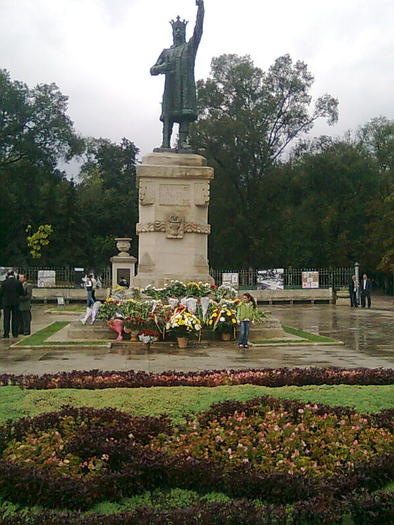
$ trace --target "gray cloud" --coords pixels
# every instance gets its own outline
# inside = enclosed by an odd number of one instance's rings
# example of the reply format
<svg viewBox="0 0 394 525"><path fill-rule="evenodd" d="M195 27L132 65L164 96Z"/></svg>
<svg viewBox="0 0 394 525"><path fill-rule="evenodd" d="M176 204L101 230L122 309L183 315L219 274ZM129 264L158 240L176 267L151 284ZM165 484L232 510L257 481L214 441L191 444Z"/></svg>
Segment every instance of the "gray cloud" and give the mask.
<svg viewBox="0 0 394 525"><path fill-rule="evenodd" d="M32 86L38 83L55 82L64 94L69 95L69 113L79 131L84 135L107 137L118 142L125 135L144 152L151 151L160 141L160 124L158 120L163 83L163 77L149 77L149 69L162 49L171 44L171 29L168 21L178 14L189 20L189 33L193 27L196 9L194 0L0 0L0 32L1 66L9 70L13 78L23 81ZM314 96L328 92L340 99L340 122L330 129L323 122L316 125L315 132L340 135L348 129L354 129L374 116L383 115L394 119L392 100L394 39L392 28L394 5L391 0L332 0L328 3L309 0L283 0L270 4L257 0L206 0L206 24L196 66L196 78L205 78L209 73L211 58L222 53L250 54L257 65L266 70L279 55L289 52L294 60L301 59L307 63L315 78Z"/></svg>

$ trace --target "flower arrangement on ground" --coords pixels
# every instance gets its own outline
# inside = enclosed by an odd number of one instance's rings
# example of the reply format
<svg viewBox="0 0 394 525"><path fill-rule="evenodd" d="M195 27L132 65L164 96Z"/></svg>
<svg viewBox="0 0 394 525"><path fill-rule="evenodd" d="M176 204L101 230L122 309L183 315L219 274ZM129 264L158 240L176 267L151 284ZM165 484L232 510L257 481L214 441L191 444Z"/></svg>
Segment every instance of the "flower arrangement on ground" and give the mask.
<svg viewBox="0 0 394 525"><path fill-rule="evenodd" d="M219 333L225 333L232 334L237 324L236 313L236 309L230 307L217 304L218 305L214 306L208 319L208 327L215 331Z"/></svg>
<svg viewBox="0 0 394 525"><path fill-rule="evenodd" d="M233 300L237 298L237 294L238 294L236 289L228 285L222 284L221 286L212 289L212 296L215 301L219 302L224 299L231 300Z"/></svg>
<svg viewBox="0 0 394 525"><path fill-rule="evenodd" d="M187 338L194 335L196 336L201 334L202 327L200 322L198 318L187 309L188 308L180 304L175 310L173 314L166 325L166 330L170 333L174 335L178 338Z"/></svg>
<svg viewBox="0 0 394 525"><path fill-rule="evenodd" d="M158 331L145 328L138 334L138 339L143 343L149 348L151 344L152 344L158 340L160 335Z"/></svg>
<svg viewBox="0 0 394 525"><path fill-rule="evenodd" d="M99 310L97 318L101 320L109 321L110 319L115 317L115 315L121 313L121 302L110 297L102 304Z"/></svg>
<svg viewBox="0 0 394 525"><path fill-rule="evenodd" d="M211 288L210 284L207 283L190 281L186 283L186 296L189 297L205 297L211 294Z"/></svg>

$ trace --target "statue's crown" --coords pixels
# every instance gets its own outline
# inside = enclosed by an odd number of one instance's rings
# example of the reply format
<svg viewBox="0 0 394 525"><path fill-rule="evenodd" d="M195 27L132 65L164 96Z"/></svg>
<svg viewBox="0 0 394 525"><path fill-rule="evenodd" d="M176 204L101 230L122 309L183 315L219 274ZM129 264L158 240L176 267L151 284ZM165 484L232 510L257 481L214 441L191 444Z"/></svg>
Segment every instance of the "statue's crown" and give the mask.
<svg viewBox="0 0 394 525"><path fill-rule="evenodd" d="M170 23L172 25L173 29L180 28L186 30L186 26L188 23L188 21L184 20L183 21L181 20L179 14L176 19L177 20L171 20Z"/></svg>

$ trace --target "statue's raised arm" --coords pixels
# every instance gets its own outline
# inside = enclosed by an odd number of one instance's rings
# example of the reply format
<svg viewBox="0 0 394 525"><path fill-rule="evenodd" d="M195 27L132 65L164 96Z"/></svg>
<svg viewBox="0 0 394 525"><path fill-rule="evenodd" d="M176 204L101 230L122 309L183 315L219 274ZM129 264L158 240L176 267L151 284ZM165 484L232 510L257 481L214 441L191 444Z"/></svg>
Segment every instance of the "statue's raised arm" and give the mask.
<svg viewBox="0 0 394 525"><path fill-rule="evenodd" d="M203 29L204 15L205 11L204 6L204 0L196 0L196 4L198 7L196 22L192 38L193 42L193 46L196 52L202 37Z"/></svg>

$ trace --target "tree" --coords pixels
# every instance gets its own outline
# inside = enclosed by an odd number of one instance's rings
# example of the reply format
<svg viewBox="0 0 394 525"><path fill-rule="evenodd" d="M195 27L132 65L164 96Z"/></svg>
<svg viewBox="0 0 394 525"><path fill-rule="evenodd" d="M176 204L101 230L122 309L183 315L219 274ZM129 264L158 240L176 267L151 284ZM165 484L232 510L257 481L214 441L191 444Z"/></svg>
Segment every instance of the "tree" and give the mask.
<svg viewBox="0 0 394 525"><path fill-rule="evenodd" d="M119 145L105 139L92 139L87 140L87 150L85 156L85 161L81 168L80 177L81 181L77 188L79 209L83 210L83 216L89 232L89 263L92 267L108 264L109 257L114 255L115 245L114 238L121 236L131 236L135 231L138 214L136 179L136 157L138 153L138 149L129 139L123 138ZM133 246L134 251L137 246Z"/></svg>
<svg viewBox="0 0 394 525"><path fill-rule="evenodd" d="M64 207L62 203L70 183L56 165L60 159L68 160L81 153L84 147L84 142L74 131L72 122L66 113L67 107L67 97L61 94L55 84L40 85L32 89L22 82L12 81L8 72L0 69L0 185L2 190L0 194L0 226L2 233L0 237L0 249L4 261L9 261L13 264L28 264L31 259L26 243L26 228L29 224L35 231L41 224L51 224L54 228L54 233L42 259L49 260L50 254L55 255L56 262L64 264L61 253L65 245L62 235L67 218L63 213Z"/></svg>
<svg viewBox="0 0 394 525"><path fill-rule="evenodd" d="M41 251L44 247L48 245L50 241L49 238L53 231L53 226L46 224L39 226L36 232L32 232L31 224L26 228L26 232L31 235L27 235L27 242L31 256L35 259L40 258L42 254Z"/></svg>
<svg viewBox="0 0 394 525"><path fill-rule="evenodd" d="M54 167L60 158L68 160L83 151L83 141L74 133L72 120L66 115L67 107L67 97L61 93L55 84L41 84L30 90L24 82L12 81L9 74L6 70L0 70L0 169L4 169L10 165L25 160L37 166L49 166Z"/></svg>
<svg viewBox="0 0 394 525"><path fill-rule="evenodd" d="M367 261L371 267L392 274L394 270L394 121L383 117L374 118L359 130L358 135L359 143L369 155L375 167L379 191L370 202L368 213L369 222L368 229L368 254Z"/></svg>
<svg viewBox="0 0 394 525"><path fill-rule="evenodd" d="M249 56L223 55L212 60L210 78L197 84L200 118L194 129L192 140L194 146L202 149L215 169L215 179L212 185L212 205L210 214L213 231L210 247L210 260L216 265L224 266L230 264L240 267L267 263L264 253L268 248L266 221L272 222L274 217L268 217L265 211L269 206L264 179L294 139L309 131L317 118L325 117L331 125L337 120L337 100L328 95L321 96L310 110L312 100L309 92L314 79L303 62L297 61L294 65L289 55L280 56L267 72L255 66Z"/></svg>

